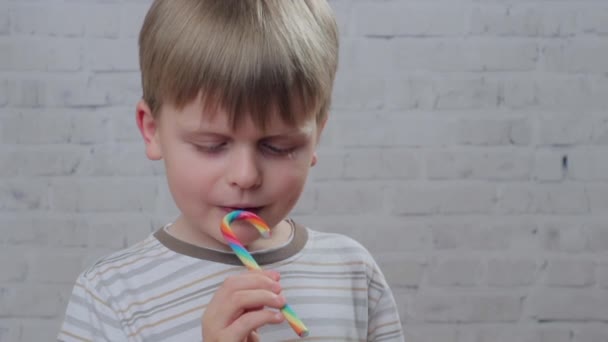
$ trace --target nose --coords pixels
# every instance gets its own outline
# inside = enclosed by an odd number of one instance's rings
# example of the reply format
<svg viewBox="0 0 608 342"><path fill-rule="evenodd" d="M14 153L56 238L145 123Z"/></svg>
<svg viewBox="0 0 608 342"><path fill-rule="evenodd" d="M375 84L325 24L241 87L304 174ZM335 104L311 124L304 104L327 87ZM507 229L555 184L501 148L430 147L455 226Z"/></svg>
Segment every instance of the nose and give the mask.
<svg viewBox="0 0 608 342"><path fill-rule="evenodd" d="M262 172L256 156L256 152L248 148L240 148L239 150L232 154L226 173L230 185L245 190L255 189L261 185L262 181Z"/></svg>

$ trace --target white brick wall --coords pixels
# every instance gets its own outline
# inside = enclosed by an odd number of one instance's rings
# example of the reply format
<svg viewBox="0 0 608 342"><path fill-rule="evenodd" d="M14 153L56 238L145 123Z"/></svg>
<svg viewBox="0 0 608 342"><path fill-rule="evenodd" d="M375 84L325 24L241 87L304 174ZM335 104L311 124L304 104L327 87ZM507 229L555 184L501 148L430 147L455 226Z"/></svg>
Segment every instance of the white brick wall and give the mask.
<svg viewBox="0 0 608 342"><path fill-rule="evenodd" d="M331 118L321 144L319 160L295 213L296 219L318 229L350 234L368 247L380 263L393 288L410 342L604 342L608 341L608 21L608 2L603 0L332 0L343 38ZM146 160L133 117L135 103L141 95L136 46L137 34L150 0L0 0L0 342L51 340L57 331L76 274L97 257L137 241L173 216L175 209L163 180L163 165Z"/></svg>

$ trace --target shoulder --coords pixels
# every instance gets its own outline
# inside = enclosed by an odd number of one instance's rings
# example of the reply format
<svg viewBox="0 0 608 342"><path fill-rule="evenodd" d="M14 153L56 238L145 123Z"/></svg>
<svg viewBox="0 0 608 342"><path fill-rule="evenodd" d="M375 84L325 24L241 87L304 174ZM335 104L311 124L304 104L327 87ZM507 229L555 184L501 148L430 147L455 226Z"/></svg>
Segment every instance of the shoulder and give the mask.
<svg viewBox="0 0 608 342"><path fill-rule="evenodd" d="M315 230L308 228L309 236L311 240L315 246L332 246L342 248L349 248L362 253L369 254L366 248L360 243L354 239L345 235L336 233L324 232Z"/></svg>
<svg viewBox="0 0 608 342"><path fill-rule="evenodd" d="M95 279L112 277L117 273L126 273L144 262L149 261L164 252L169 251L151 234L147 237L138 243L124 249L113 252L98 259L81 273L80 278L89 281Z"/></svg>
<svg viewBox="0 0 608 342"><path fill-rule="evenodd" d="M354 265L359 264L367 269L368 272L372 272L377 267L374 258L364 246L353 238L342 234L317 231L308 228L310 242L307 249L308 253L319 256L325 260L341 261L345 264L350 264Z"/></svg>

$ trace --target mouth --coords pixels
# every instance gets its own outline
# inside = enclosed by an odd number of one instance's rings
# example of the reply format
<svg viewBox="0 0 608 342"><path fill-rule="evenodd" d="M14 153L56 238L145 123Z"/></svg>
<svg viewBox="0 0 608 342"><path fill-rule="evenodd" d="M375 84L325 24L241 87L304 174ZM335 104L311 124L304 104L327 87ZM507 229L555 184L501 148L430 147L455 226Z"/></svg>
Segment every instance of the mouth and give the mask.
<svg viewBox="0 0 608 342"><path fill-rule="evenodd" d="M259 216L259 212L264 208L261 206L257 207L247 206L228 206L226 207L222 206L221 209L226 213L228 213L237 210L241 210L251 212Z"/></svg>

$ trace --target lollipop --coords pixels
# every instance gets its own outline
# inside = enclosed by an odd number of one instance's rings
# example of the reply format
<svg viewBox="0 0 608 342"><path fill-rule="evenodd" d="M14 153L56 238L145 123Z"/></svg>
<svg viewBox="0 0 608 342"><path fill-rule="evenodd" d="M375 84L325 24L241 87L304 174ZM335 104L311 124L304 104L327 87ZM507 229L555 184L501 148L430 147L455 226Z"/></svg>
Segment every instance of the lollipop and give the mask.
<svg viewBox="0 0 608 342"><path fill-rule="evenodd" d="M245 220L254 226L264 238L270 237L270 230L266 223L258 216L250 212L239 210L228 213L223 219L221 225L221 230L224 238L240 260L250 270L261 270L261 268L237 238L230 227L231 223L236 220ZM305 337L309 334L308 330L289 305L285 304L281 311L293 330L301 337Z"/></svg>

